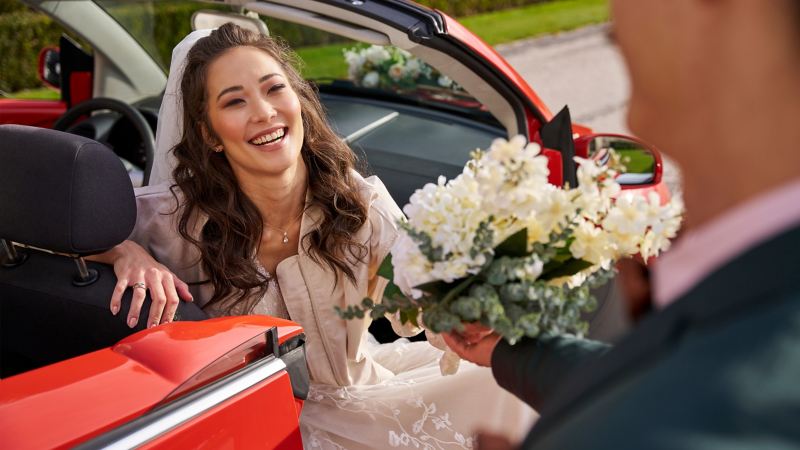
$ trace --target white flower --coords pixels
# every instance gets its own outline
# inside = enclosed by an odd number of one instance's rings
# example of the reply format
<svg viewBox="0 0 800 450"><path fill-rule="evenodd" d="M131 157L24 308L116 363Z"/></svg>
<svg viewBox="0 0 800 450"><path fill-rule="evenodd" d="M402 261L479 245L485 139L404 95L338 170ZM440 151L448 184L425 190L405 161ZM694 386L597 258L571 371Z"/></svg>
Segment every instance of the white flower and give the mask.
<svg viewBox="0 0 800 450"><path fill-rule="evenodd" d="M569 219L573 217L577 208L569 192L552 186L543 188L545 194L542 197L539 211L537 213L537 217L542 224L544 228L548 233L561 226L565 225Z"/></svg>
<svg viewBox="0 0 800 450"><path fill-rule="evenodd" d="M364 51L364 56L367 61L375 65L378 65L387 60L391 58L390 53L383 46L373 45Z"/></svg>
<svg viewBox="0 0 800 450"><path fill-rule="evenodd" d="M344 52L345 59L348 65L350 73L359 73L362 67L365 63L365 57L361 52L349 50Z"/></svg>
<svg viewBox="0 0 800 450"><path fill-rule="evenodd" d="M405 71L403 65L399 63L396 63L389 68L388 73L388 74L393 80L398 81L403 77Z"/></svg>
<svg viewBox="0 0 800 450"><path fill-rule="evenodd" d="M362 86L370 88L375 87L378 85L380 77L378 73L374 71L370 71L372 72L367 73L362 80Z"/></svg>
<svg viewBox="0 0 800 450"><path fill-rule="evenodd" d="M643 235L647 229L649 223L647 213L648 206L646 199L642 196L628 192L617 198L615 205L610 210L602 225L605 229L610 231L631 234Z"/></svg>
<svg viewBox="0 0 800 450"><path fill-rule="evenodd" d="M412 288L434 280L431 273L432 265L420 251L417 245L410 236L405 233L400 233L391 250L393 258L394 272L394 282L401 290L406 295L412 298L420 298L423 292Z"/></svg>
<svg viewBox="0 0 800 450"><path fill-rule="evenodd" d="M566 276L552 279L546 283L552 286L558 286L560 287L565 286L571 288L578 287L586 281L587 275L597 270L597 268L589 268L589 269L582 271L570 276Z"/></svg>
<svg viewBox="0 0 800 450"><path fill-rule="evenodd" d="M450 87L453 83L453 82L450 78L445 75L441 75L438 79L437 81L439 85L439 86L446 87Z"/></svg>
<svg viewBox="0 0 800 450"><path fill-rule="evenodd" d="M421 62L416 58L412 58L407 60L405 67L405 73L412 78L416 78L420 75L421 71Z"/></svg>
<svg viewBox="0 0 800 450"><path fill-rule="evenodd" d="M582 221L574 230L574 235L575 239L570 247L570 252L575 258L582 259L596 265L602 265L608 267L614 255L614 248L609 241L605 232L593 224L586 221Z"/></svg>
<svg viewBox="0 0 800 450"><path fill-rule="evenodd" d="M501 138L494 139L487 153L487 156L501 162L505 162L519 154L526 143L525 136L517 135L507 141Z"/></svg>

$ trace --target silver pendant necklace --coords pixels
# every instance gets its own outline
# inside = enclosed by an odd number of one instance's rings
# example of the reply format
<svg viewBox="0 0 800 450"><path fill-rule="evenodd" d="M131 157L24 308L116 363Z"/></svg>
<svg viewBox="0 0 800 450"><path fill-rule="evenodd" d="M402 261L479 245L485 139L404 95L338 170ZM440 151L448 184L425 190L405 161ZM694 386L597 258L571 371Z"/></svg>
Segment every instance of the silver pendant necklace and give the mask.
<svg viewBox="0 0 800 450"><path fill-rule="evenodd" d="M282 244L287 245L290 241L288 232L291 227L302 217L304 210L291 222L288 225L287 229L282 229L269 224L265 220L264 225L275 230L279 231L283 234L282 239Z"/></svg>

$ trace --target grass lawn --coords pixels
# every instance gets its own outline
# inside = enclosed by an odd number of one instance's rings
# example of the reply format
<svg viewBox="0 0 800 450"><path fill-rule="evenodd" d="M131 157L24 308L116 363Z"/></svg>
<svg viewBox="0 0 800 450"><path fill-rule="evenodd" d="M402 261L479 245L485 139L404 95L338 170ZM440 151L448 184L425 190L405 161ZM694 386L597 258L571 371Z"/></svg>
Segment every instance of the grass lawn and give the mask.
<svg viewBox="0 0 800 450"><path fill-rule="evenodd" d="M644 151L640 149L616 149L615 151L621 156L622 161L626 168L626 173L653 173L655 161L652 155L649 151Z"/></svg>
<svg viewBox="0 0 800 450"><path fill-rule="evenodd" d="M51 100L55 100L60 98L60 93L53 89L44 87L42 88L24 90L16 92L9 94L10 98L21 99L32 99Z"/></svg>
<svg viewBox="0 0 800 450"><path fill-rule="evenodd" d="M322 46L308 47L303 47L295 49L303 61L302 74L305 78L312 79L323 79L328 78L343 79L347 77L347 65L343 56L343 49L353 47L355 43L348 44L335 44Z"/></svg>
<svg viewBox="0 0 800 450"><path fill-rule="evenodd" d="M606 22L609 18L608 0L556 0L551 2L537 4L490 13L458 18L461 23L488 43L494 45L532 37L566 31L592 24ZM305 63L303 75L308 78L345 78L348 71L342 55L342 49L352 47L352 44L339 45L297 48L296 50Z"/></svg>
<svg viewBox="0 0 800 450"><path fill-rule="evenodd" d="M491 45L495 45L526 38L566 31L592 24L602 23L609 19L609 11L608 0L560 0L551 2L535 4L523 7L459 18L458 21Z"/></svg>

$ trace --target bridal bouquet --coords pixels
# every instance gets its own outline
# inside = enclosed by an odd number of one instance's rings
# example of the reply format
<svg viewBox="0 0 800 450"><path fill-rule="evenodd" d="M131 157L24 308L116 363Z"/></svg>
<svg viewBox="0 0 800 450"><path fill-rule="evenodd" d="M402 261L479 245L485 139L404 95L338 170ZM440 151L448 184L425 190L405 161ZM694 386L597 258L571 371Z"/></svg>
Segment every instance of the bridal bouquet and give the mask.
<svg viewBox="0 0 800 450"><path fill-rule="evenodd" d="M343 51L345 60L348 65L348 78L358 85L370 88L374 87L404 89L414 89L421 85L434 86L451 90L455 92L464 92L461 88L449 78L408 52L393 46L385 46L373 45L365 48L354 47Z"/></svg>
<svg viewBox="0 0 800 450"><path fill-rule="evenodd" d="M569 333L581 335L587 327L580 314L596 306L589 288L606 281L612 273L614 260L639 253L646 260L667 248L681 224L682 204L677 198L664 203L655 192L647 195L621 190L615 178L623 167L619 157L612 153L609 163L601 166L591 159L578 158L578 186L561 188L548 183L547 158L540 154L540 147L518 135L509 141L497 139L486 152L477 150L460 175L449 182L443 178L415 192L404 209L407 219L400 223L401 232L379 273L394 281L382 302L365 299L360 307L350 307L339 312L345 318L362 317L368 312L374 319L388 313L399 314L403 322L418 323L435 333L464 329L462 322L479 322L495 330L511 343L524 336Z"/></svg>

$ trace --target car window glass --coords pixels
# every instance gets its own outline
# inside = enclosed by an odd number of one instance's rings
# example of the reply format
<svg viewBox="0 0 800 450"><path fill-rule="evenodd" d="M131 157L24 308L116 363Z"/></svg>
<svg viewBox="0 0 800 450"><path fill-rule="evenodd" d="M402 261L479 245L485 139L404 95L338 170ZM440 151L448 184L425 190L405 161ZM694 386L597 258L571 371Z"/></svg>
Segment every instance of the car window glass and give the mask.
<svg viewBox="0 0 800 450"><path fill-rule="evenodd" d="M180 0L161 0L157 1L147 0L98 0L98 4L130 33L157 63L166 71L169 66L172 50L191 30L191 18L196 10L213 10L230 11L230 7L203 2Z"/></svg>
<svg viewBox="0 0 800 450"><path fill-rule="evenodd" d="M271 36L279 36L288 42L301 58L303 76L320 84L338 83L343 87L349 86L365 90L373 90L376 95L386 94L404 97L417 101L428 102L465 110L483 111L483 106L450 78L425 62L406 51L393 46L382 46L360 43L331 33L305 26L276 19L261 17L267 23Z"/></svg>
<svg viewBox="0 0 800 450"><path fill-rule="evenodd" d="M87 43L46 15L31 8L16 0L0 1L0 52L3 56L3 62L0 66L0 97L5 98L54 100L61 98L58 88L46 85L39 77L38 68L39 53L46 48L58 48L60 36L66 35L78 44L86 51L91 53L91 48ZM58 68L53 66L54 71Z"/></svg>

